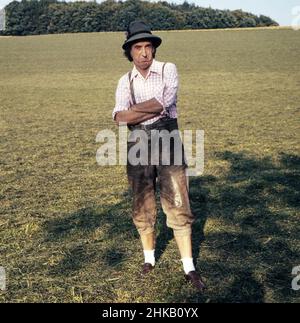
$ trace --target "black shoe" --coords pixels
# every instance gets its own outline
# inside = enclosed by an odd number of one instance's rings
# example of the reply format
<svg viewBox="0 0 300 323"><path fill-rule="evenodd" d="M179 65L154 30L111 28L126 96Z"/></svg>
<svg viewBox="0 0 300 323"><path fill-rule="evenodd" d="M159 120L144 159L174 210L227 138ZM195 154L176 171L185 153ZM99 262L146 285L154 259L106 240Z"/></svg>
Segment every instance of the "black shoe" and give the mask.
<svg viewBox="0 0 300 323"><path fill-rule="evenodd" d="M144 263L142 267L142 271L141 274L144 275L148 274L150 272L154 269L154 265L153 267L152 264L148 263Z"/></svg>
<svg viewBox="0 0 300 323"><path fill-rule="evenodd" d="M198 273L195 271L190 271L186 276L185 274L185 279L190 282L195 288L202 292L206 287Z"/></svg>

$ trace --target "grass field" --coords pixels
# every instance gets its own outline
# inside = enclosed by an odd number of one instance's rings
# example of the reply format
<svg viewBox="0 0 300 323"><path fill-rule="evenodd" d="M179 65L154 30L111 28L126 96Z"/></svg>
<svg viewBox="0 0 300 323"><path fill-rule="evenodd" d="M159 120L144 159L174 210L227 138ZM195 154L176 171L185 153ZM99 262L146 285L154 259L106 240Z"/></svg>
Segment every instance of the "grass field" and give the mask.
<svg viewBox="0 0 300 323"><path fill-rule="evenodd" d="M131 202L123 166L99 167L95 158L99 144L95 142L97 132L107 128L116 130L111 118L115 90L119 77L130 69L130 64L122 55L123 33L70 34L0 38L0 177L0 266L5 267L7 274L7 289L0 292L0 302L300 302L300 291L291 290L292 268L300 264L299 203L299 186L300 32L287 29L263 29L265 30L160 32L163 42L157 53L157 60L176 62L180 78L178 106L181 129L203 129L205 133L205 170L203 176L191 179L190 188L191 205L197 219L194 227L193 242L197 266L208 286L208 290L202 295L184 282L179 256L171 231L165 227L165 215L159 210L157 258L156 270L145 281L138 277L143 258L138 236L131 220Z"/></svg>

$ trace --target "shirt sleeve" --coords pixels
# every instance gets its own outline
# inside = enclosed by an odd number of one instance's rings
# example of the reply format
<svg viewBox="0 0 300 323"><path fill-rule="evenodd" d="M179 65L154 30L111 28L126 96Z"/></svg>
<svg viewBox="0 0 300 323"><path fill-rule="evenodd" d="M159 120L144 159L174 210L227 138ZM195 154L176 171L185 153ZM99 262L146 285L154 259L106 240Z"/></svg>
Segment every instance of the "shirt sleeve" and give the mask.
<svg viewBox="0 0 300 323"><path fill-rule="evenodd" d="M112 115L113 120L115 120L116 114L121 111L124 111L129 110L130 106L130 91L128 83L128 75L126 74L119 80L115 95L115 106L113 110Z"/></svg>
<svg viewBox="0 0 300 323"><path fill-rule="evenodd" d="M175 106L177 101L178 81L178 75L176 65L172 63L168 63L165 65L164 72L164 86L163 91L159 91L158 95L155 97L159 103L163 106L163 110L161 114L164 114L168 108L169 107L175 104Z"/></svg>

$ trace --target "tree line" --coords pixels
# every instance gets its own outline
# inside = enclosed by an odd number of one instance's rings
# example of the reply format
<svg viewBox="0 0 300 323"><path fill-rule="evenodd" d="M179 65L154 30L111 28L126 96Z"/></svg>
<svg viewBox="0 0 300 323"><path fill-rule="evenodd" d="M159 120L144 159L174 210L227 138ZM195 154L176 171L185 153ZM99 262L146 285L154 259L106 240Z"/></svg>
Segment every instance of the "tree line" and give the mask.
<svg viewBox="0 0 300 323"><path fill-rule="evenodd" d="M77 2L63 2L55 0L22 0L21 2L15 1L9 3L5 8L5 30L1 31L2 35L29 35L63 33L90 32L113 31L125 31L130 22L137 19L141 19L148 23L153 30L209 29L224 28L258 27L267 26L276 26L279 24L269 17L262 15L258 16L241 10L221 10L201 7L185 2L182 4L175 4L164 1L155 2L151 2L136 0L118 1L112 0L107 0L100 3L79 1Z"/></svg>

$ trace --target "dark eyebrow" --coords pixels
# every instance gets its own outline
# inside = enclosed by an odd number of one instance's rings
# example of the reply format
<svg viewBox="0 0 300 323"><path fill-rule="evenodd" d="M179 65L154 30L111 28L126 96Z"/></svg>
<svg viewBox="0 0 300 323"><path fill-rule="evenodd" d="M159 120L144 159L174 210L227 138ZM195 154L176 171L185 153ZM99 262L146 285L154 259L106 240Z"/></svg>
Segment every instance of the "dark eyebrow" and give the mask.
<svg viewBox="0 0 300 323"><path fill-rule="evenodd" d="M138 48L142 47L142 45L134 44L133 46L134 48ZM152 47L153 46L152 43L150 43L144 46L148 47Z"/></svg>

